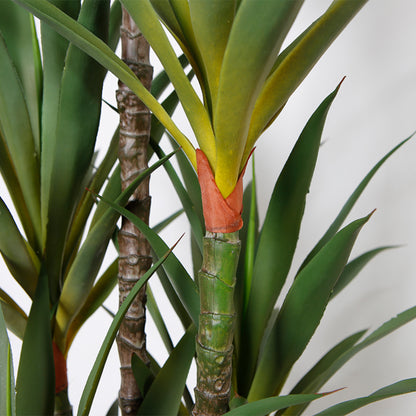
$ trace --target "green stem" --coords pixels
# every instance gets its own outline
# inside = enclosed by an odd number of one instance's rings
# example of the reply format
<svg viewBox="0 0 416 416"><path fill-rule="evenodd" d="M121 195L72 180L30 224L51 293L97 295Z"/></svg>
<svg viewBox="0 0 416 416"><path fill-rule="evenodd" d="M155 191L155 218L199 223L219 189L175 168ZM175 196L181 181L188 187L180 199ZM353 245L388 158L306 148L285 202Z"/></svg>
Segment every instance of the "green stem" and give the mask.
<svg viewBox="0 0 416 416"><path fill-rule="evenodd" d="M54 416L71 416L73 415L72 411L72 407L70 404L68 396L68 390L66 389L62 391L61 391L55 395L55 401Z"/></svg>
<svg viewBox="0 0 416 416"><path fill-rule="evenodd" d="M203 261L201 269L198 274L200 297L200 315L196 349L197 353L197 386L195 390L195 407L193 411L193 416L218 416L227 412L230 394L232 369L233 339L235 320L234 292L236 277L236 271L240 249L240 243L238 232L221 234L207 232L203 242Z"/></svg>

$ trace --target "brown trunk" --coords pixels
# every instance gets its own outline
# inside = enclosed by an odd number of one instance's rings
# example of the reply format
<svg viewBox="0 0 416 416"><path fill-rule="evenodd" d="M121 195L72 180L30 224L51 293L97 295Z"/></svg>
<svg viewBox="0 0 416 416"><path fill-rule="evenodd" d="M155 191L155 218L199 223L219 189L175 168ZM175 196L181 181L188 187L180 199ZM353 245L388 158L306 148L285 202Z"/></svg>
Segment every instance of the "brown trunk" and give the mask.
<svg viewBox="0 0 416 416"><path fill-rule="evenodd" d="M147 150L150 132L151 116L149 111L144 105L123 83L119 82L119 88L116 94L120 117L120 130L119 157L121 168L122 189L125 189L140 172L147 168ZM145 318L146 289L144 286L129 309L121 325L117 339L121 369L121 385L119 395L119 404L123 415L135 415L142 399L142 395L138 388L131 369L131 359L133 354L137 354L144 363L148 364L149 360L146 353L146 342L144 329ZM123 219L119 237L119 294L121 303L141 276L150 268L152 261L149 245L145 238L129 220ZM149 90L153 74L153 70L149 63L149 46L128 13L123 9L121 32L122 58L138 77ZM141 218L144 222L148 223L150 207L149 182L147 178L137 189L130 199L127 208Z"/></svg>

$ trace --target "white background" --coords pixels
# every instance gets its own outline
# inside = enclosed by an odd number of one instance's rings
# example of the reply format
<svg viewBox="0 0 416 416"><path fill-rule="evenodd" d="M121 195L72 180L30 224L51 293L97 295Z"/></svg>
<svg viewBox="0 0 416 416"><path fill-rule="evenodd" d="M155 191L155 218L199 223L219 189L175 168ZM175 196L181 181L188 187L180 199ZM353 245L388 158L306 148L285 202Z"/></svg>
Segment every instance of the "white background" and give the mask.
<svg viewBox="0 0 416 416"><path fill-rule="evenodd" d="M292 273L333 220L347 198L372 166L393 147L416 130L416 5L413 0L371 0L336 41L291 99L275 123L260 139L255 152L260 216L263 221L270 195L279 172L295 141L312 112L346 74L346 79L329 113L315 175L307 201L306 210ZM374 329L401 311L416 304L416 215L416 145L413 139L387 162L372 181L351 214L350 220L366 215L376 207L376 212L360 234L352 257L377 246L399 244L403 247L383 253L375 258L349 287L330 304L319 328L301 360L296 364L288 383L288 389L330 348L346 336L365 328ZM306 414L310 415L334 402L369 394L381 387L404 378L416 377L416 323L411 323L359 354L329 381L323 390L346 389L313 404ZM68 358L70 395L75 411L86 379L110 321L105 311L99 311L81 330L72 347ZM181 206L163 171L158 170L151 179L152 207L151 221L154 225ZM117 396L119 377L116 349L113 348L94 402L92 415L103 415ZM363 416L413 415L416 410L416 395L411 394L372 405L354 413ZM306 2L289 37L293 38L323 12L331 2L327 0L312 0ZM14 283L1 260L1 287L15 297L27 311L30 306L22 291ZM167 355L153 325L150 321L147 326L149 350L163 363ZM115 115L105 107L100 132L101 149L105 146L117 121ZM181 217L162 234L168 244L172 244L185 230L189 234L187 222ZM163 298L159 297L175 342L181 337L180 326ZM189 242L185 239L174 252L186 265L190 265ZM115 79L109 76L105 92L107 100L114 103ZM179 110L174 118L189 138L192 134ZM20 346L15 337L11 336L16 368ZM105 304L114 311L118 305L115 292ZM195 381L194 368L188 382L191 389ZM1 184L1 196L8 202L6 192ZM155 280L154 289L158 296L160 292ZM251 178L248 171L245 183Z"/></svg>

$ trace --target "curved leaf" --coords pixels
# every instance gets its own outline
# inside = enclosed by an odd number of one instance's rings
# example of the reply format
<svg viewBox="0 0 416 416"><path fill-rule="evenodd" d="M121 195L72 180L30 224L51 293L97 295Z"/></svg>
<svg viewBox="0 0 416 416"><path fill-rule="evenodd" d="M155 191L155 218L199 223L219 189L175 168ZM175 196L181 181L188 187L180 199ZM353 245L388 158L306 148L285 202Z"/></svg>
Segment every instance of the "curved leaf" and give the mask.
<svg viewBox="0 0 416 416"><path fill-rule="evenodd" d="M40 188L39 165L38 154L37 154L30 120L20 80L12 61L1 33L0 34L0 78L2 81L0 84L0 127L5 144L9 153L11 162L20 186L31 220L31 224L33 228L35 240L34 244L40 245L40 203L39 196Z"/></svg>
<svg viewBox="0 0 416 416"><path fill-rule="evenodd" d="M26 11L11 1L3 1L1 5L0 22L0 31L4 37L9 52L22 84L23 91L28 110L36 152L39 156L40 150L40 108L42 76L39 48L36 32L34 26L33 17Z"/></svg>
<svg viewBox="0 0 416 416"><path fill-rule="evenodd" d="M105 74L105 70L95 61L75 46L70 45L66 56L61 85L60 96L57 112L57 119L55 135L48 152L42 155L53 159L49 162L45 162L51 166L49 188L45 193L42 203L47 204L46 223L45 257L50 281L51 296L54 301L58 300L62 279L61 272L65 245L70 224L76 205L81 197L81 193L86 184L85 176L91 165L100 116L102 87ZM79 16L79 23L106 41L108 34L109 1L84 0Z"/></svg>
<svg viewBox="0 0 416 416"><path fill-rule="evenodd" d="M3 257L8 268L14 278L32 299L35 293L40 266L40 262L34 251L22 236L9 211L0 197L0 252Z"/></svg>
<svg viewBox="0 0 416 416"><path fill-rule="evenodd" d="M156 13L151 5L149 0L142 0L138 2L134 0L122 0L123 4L138 26L160 60L171 81L180 100L200 146L212 164L215 165L215 143L214 136L209 116L207 112L184 72L180 63L159 21Z"/></svg>
<svg viewBox="0 0 416 416"><path fill-rule="evenodd" d="M354 399L341 403L335 405L323 411L316 414L315 416L343 416L349 414L362 407L372 403L399 395L410 393L416 391L416 378L412 378L410 379L402 380L400 381L380 389L368 396Z"/></svg>
<svg viewBox="0 0 416 416"><path fill-rule="evenodd" d="M148 391L139 409L138 416L164 415L169 416L176 416L181 402L181 398L183 394L190 365L195 353L195 344L196 328L192 325L186 332L175 348L171 353L168 359L155 378ZM175 380L174 384L171 380ZM163 400L160 399L163 395Z"/></svg>
<svg viewBox="0 0 416 416"><path fill-rule="evenodd" d="M13 332L17 337L23 340L24 334L26 327L27 321L27 317L25 313L9 295L0 288L0 302L3 309L3 313L7 328Z"/></svg>
<svg viewBox="0 0 416 416"><path fill-rule="evenodd" d="M176 256L172 254L164 265L164 268L181 301L187 312L196 326L198 322L199 312L199 298L195 282L191 278ZM157 256L161 256L166 250L167 246L159 236L139 218L124 208L119 205L100 197L99 197L113 209L133 223L143 234L149 242Z"/></svg>
<svg viewBox="0 0 416 416"><path fill-rule="evenodd" d="M356 238L363 225L369 220L368 216L351 223L335 235L322 249L297 277L289 290L274 324L269 338L265 341L264 348L258 364L248 397L248 401L254 401L279 391L282 387L290 370L304 350L319 324L329 300L331 291L345 266Z"/></svg>
<svg viewBox="0 0 416 416"><path fill-rule="evenodd" d="M243 394L247 393L254 371L263 334L270 316L290 268L297 243L307 195L312 178L320 146L321 136L328 111L338 91L339 85L322 103L313 114L302 132L287 161L277 181L271 197L265 219L259 239L254 265L251 288L248 299L248 304L242 319L243 326L239 370L244 374L242 378L245 384L241 385Z"/></svg>
<svg viewBox="0 0 416 416"><path fill-rule="evenodd" d="M153 274L163 263L172 251L168 251L165 255L146 272L134 286L128 295L120 306L118 311L113 320L100 349L83 391L78 410L78 416L84 416L89 414L92 403L104 366L120 325L128 309L141 288Z"/></svg>
<svg viewBox="0 0 416 416"><path fill-rule="evenodd" d="M386 246L384 247L380 247L369 251L361 255L354 259L346 265L335 286L331 295L331 298L333 298L343 290L361 271L367 264L370 261L378 254L383 251L394 248L396 247L392 246Z"/></svg>
<svg viewBox="0 0 416 416"><path fill-rule="evenodd" d="M135 75L123 61L117 57L109 47L85 28L45 0L14 0L54 28L58 33L67 38L85 52L95 59L108 70L116 76L138 96L143 102L158 118L184 150L194 166L196 167L196 161L195 150L191 143L186 137L178 128L163 108L144 86L140 83Z"/></svg>
<svg viewBox="0 0 416 416"><path fill-rule="evenodd" d="M109 241L113 233L117 220L119 216L117 212L109 208L100 218L89 232L86 239L82 245L68 273L63 286L56 315L55 336L55 340L62 351L66 350L65 342L67 332L72 321L83 305L88 296L100 267ZM173 152L154 164L139 175L135 179L120 195L116 200L116 206L118 202L123 205L127 203L128 199L140 182L166 161L166 160L174 154Z"/></svg>
<svg viewBox="0 0 416 416"><path fill-rule="evenodd" d="M329 240L336 233L343 223L358 199L372 178L385 161L414 136L412 134L411 136L402 141L389 152L374 166L360 183L346 202L338 215L328 229L303 262L298 272L298 273Z"/></svg>
<svg viewBox="0 0 416 416"><path fill-rule="evenodd" d="M251 115L258 95L273 65L277 54L304 0L282 1L263 1L260 8L257 1L243 0L234 19L225 51L219 80L217 101L213 103L213 120L215 135L217 155L216 164L210 163L214 168L216 184L225 198L233 191L239 175L243 167L242 162Z"/></svg>
<svg viewBox="0 0 416 416"><path fill-rule="evenodd" d="M307 29L290 45L279 55L272 72L263 86L255 105L251 119L243 161L247 158L261 132L269 125L272 120L330 45L348 23L358 12L368 0L335 0L326 12Z"/></svg>
<svg viewBox="0 0 416 416"><path fill-rule="evenodd" d="M224 416L266 416L270 413L291 406L304 403L308 403L325 395L323 394L307 394L303 395L292 395L272 397L263 399L240 406L224 414Z"/></svg>

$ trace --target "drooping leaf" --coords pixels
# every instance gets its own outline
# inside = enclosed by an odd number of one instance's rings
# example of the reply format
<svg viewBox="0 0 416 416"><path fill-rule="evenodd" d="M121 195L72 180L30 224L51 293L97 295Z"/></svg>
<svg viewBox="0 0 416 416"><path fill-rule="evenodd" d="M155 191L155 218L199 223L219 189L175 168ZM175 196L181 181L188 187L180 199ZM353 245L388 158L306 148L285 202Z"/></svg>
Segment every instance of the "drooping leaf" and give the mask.
<svg viewBox="0 0 416 416"><path fill-rule="evenodd" d="M315 416L343 416L351 413L358 409L375 402L400 395L410 393L416 391L416 378L409 379L405 379L380 389L368 396L354 399L341 403L335 405L323 411L316 414Z"/></svg>
<svg viewBox="0 0 416 416"><path fill-rule="evenodd" d="M135 75L123 61L115 55L113 51L107 45L81 25L55 7L46 0L13 0L20 4L43 21L52 27L59 33L95 59L103 66L115 75L137 95L150 110L154 113L184 150L194 166L196 166L196 161L195 150L190 142L182 132L178 128L163 108L144 86L140 83Z"/></svg>
<svg viewBox="0 0 416 416"><path fill-rule="evenodd" d="M0 389L0 414L7 416L15 416L16 412L15 407L14 377L11 348L7 332L5 321L2 310L2 304L0 304L0 385L2 386Z"/></svg>
<svg viewBox="0 0 416 416"><path fill-rule="evenodd" d="M34 26L33 17L25 10L11 1L3 1L0 16L0 31L3 36L12 60L21 81L23 93L27 107L31 126L36 154L40 155L40 104L42 77L40 62L39 46Z"/></svg>
<svg viewBox="0 0 416 416"><path fill-rule="evenodd" d="M169 356L168 359L155 378L139 409L138 416L162 415L171 416L176 416L179 409L190 365L195 353L195 344L196 328L192 325L186 332L178 344ZM160 399L163 394L163 400ZM174 378L175 382L171 383Z"/></svg>
<svg viewBox="0 0 416 416"><path fill-rule="evenodd" d="M26 328L27 318L26 314L14 300L4 291L0 288L0 303L2 307L3 311L3 316L6 323L7 328L11 331L18 337L23 340L24 333Z"/></svg>
<svg viewBox="0 0 416 416"><path fill-rule="evenodd" d="M111 6L109 20L109 25L108 44L111 49L115 51L120 39L120 30L122 15L122 8L119 0L115 0Z"/></svg>
<svg viewBox="0 0 416 416"><path fill-rule="evenodd" d="M104 366L120 325L128 309L141 288L159 267L164 263L171 252L170 249L166 254L148 270L134 286L126 298L123 302L114 318L103 342L87 381L83 391L78 410L78 416L85 416L89 414L92 403Z"/></svg>
<svg viewBox="0 0 416 416"><path fill-rule="evenodd" d="M351 223L336 234L297 277L289 290L268 338L265 343L248 396L249 401L257 400L279 391L282 387L290 370L304 350L319 324L328 303L332 289L346 264L356 238L363 225L369 220L368 216Z"/></svg>
<svg viewBox="0 0 416 416"><path fill-rule="evenodd" d="M34 296L40 267L40 261L31 247L25 240L20 233L18 228L11 214L2 199L0 197L0 252L5 262L13 277L31 298Z"/></svg>
<svg viewBox="0 0 416 416"><path fill-rule="evenodd" d="M16 382L16 413L20 416L33 416L34 414L43 415L49 415L53 414L54 405L55 381L53 353L49 305L48 280L44 270L39 275L37 288L29 315L23 341Z"/></svg>
<svg viewBox="0 0 416 416"><path fill-rule="evenodd" d="M243 326L239 369L243 374L244 385L240 385L242 394L247 393L257 360L263 333L290 268L297 243L307 195L312 178L320 146L321 136L328 111L338 91L339 85L322 103L310 118L293 149L277 181L270 200L265 220L260 233L252 275L252 283L246 308L243 312Z"/></svg>

